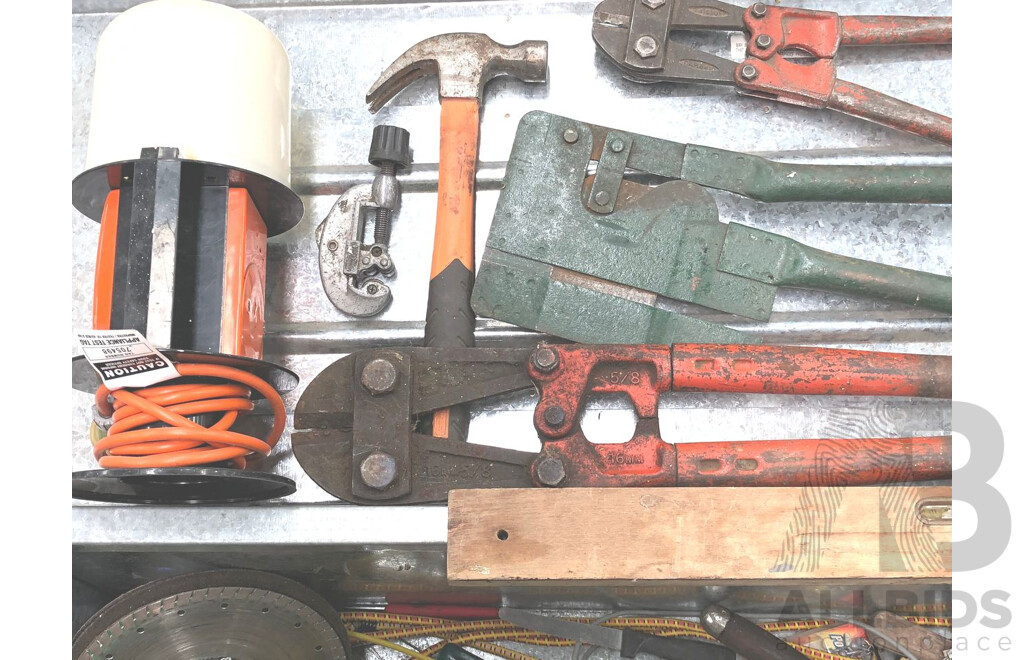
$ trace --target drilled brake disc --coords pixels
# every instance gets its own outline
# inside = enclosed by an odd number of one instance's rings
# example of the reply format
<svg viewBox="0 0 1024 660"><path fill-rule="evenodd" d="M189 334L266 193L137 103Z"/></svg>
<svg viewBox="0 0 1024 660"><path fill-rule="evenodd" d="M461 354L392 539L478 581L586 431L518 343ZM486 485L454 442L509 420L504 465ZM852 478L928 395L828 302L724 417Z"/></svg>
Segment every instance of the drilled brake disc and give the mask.
<svg viewBox="0 0 1024 660"><path fill-rule="evenodd" d="M243 570L224 570L188 574L148 583L117 598L98 612L78 631L73 641L73 658L80 660L327 660L344 660L351 656L346 632L336 611L320 596L300 583L273 574Z"/></svg>

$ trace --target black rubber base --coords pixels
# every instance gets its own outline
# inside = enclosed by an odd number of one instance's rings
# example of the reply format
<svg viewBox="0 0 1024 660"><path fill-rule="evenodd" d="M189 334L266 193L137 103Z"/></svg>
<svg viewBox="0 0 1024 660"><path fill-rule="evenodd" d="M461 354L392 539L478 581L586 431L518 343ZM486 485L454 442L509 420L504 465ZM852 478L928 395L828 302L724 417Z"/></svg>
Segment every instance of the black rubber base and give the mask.
<svg viewBox="0 0 1024 660"><path fill-rule="evenodd" d="M295 483L290 479L277 475L249 470L215 467L118 469L80 471L72 473L72 497L76 499L129 504L222 504L252 502L288 496L296 491Z"/></svg>

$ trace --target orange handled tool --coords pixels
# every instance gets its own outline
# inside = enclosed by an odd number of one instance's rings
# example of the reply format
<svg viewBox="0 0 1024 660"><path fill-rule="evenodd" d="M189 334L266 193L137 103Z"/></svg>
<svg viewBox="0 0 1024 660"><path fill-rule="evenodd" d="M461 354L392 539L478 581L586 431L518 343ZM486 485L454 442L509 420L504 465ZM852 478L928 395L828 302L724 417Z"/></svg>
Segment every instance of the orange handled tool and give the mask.
<svg viewBox="0 0 1024 660"><path fill-rule="evenodd" d="M441 126L437 214L425 327L425 346L453 348L474 346L475 319L470 303L474 279L474 226L475 176L479 135L479 107L484 86L497 75L511 75L527 82L545 82L547 67L547 42L526 41L513 46L500 45L481 33L453 33L431 37L411 47L385 70L371 88L366 97L372 113L379 109L413 80L437 73L441 106ZM434 437L465 440L468 429L468 410L463 406L437 410L433 416L432 433Z"/></svg>
<svg viewBox="0 0 1024 660"><path fill-rule="evenodd" d="M472 347L474 343L475 318L470 302L474 279L474 224L475 178L479 133L479 103L476 98L450 98L441 100L441 135L437 211L433 255L428 294L425 328L425 345L439 347ZM461 406L436 411L433 416L432 433L434 437L465 440L468 433L468 408Z"/></svg>

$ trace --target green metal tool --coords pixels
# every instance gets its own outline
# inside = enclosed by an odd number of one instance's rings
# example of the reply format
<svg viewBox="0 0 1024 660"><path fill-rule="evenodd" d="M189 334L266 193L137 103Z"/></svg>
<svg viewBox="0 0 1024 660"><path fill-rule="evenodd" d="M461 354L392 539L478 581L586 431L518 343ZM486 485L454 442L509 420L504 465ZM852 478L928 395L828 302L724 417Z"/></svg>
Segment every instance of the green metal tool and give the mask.
<svg viewBox="0 0 1024 660"><path fill-rule="evenodd" d="M673 142L597 126L542 112L531 112L520 123L471 301L476 313L577 341L613 343L701 341L712 342L757 342L750 334L684 315L686 303L762 321L769 320L778 286L809 288L876 298L944 312L951 311L951 278L830 254L785 237L738 224L719 222L717 204L703 186L718 188L766 201L818 201L948 203L951 197L951 168L919 166L840 166L779 163L750 155Z"/></svg>

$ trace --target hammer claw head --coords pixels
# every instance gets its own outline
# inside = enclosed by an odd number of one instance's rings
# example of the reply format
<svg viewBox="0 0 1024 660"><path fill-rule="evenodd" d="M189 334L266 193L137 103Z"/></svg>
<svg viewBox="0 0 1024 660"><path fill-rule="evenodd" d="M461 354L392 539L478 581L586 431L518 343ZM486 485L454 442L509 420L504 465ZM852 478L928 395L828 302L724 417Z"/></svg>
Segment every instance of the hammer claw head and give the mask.
<svg viewBox="0 0 1024 660"><path fill-rule="evenodd" d="M428 38L411 47L390 65L371 87L366 97L371 112L375 112L409 84L422 77L438 74L439 98L472 98L481 99L484 86L493 78L502 75L510 75L526 82L545 82L547 71L547 41L526 41L510 46L497 43L484 34L474 33L449 33Z"/></svg>

